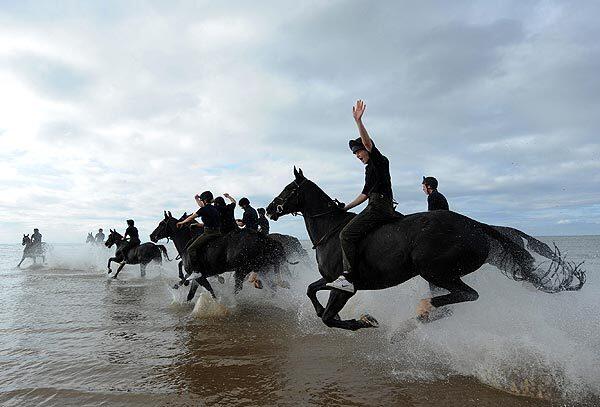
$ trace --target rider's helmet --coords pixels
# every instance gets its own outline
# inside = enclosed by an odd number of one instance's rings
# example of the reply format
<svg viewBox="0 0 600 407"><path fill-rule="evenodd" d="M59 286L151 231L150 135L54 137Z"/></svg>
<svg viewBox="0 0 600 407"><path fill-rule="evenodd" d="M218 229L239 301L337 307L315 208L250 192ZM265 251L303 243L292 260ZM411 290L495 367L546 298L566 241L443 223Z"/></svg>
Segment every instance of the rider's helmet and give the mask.
<svg viewBox="0 0 600 407"><path fill-rule="evenodd" d="M423 176L423 179L422 184L424 184L429 187L435 190L436 189L438 188L438 182L436 178L434 177L427 177Z"/></svg>
<svg viewBox="0 0 600 407"><path fill-rule="evenodd" d="M213 199L213 195L212 192L208 191L205 191L200 194L200 200L210 203Z"/></svg>
<svg viewBox="0 0 600 407"><path fill-rule="evenodd" d="M249 202L248 198L244 197L240 199L239 204L240 206L244 207L250 204L250 200Z"/></svg>
<svg viewBox="0 0 600 407"><path fill-rule="evenodd" d="M103 229L101 228L99 228L99 232L103 232Z"/></svg>
<svg viewBox="0 0 600 407"><path fill-rule="evenodd" d="M38 228L34 228L34 232L39 232L39 229Z"/></svg>
<svg viewBox="0 0 600 407"><path fill-rule="evenodd" d="M361 138L360 137L356 139L354 139L349 141L349 147L351 150L353 154L361 150L366 150L366 148L363 143Z"/></svg>

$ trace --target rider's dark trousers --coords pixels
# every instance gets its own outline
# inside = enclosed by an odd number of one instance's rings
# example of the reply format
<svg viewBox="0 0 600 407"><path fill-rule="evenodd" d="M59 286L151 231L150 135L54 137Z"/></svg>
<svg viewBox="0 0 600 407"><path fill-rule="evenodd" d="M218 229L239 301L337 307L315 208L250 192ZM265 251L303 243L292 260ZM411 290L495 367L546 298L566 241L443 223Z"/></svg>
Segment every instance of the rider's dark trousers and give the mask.
<svg viewBox="0 0 600 407"><path fill-rule="evenodd" d="M396 216L391 200L379 194L370 194L368 206L348 223L340 232L340 239L342 251L343 265L343 269L349 280L352 281L352 271L357 263L357 248L359 241L363 239L367 234L376 228L393 220Z"/></svg>
<svg viewBox="0 0 600 407"><path fill-rule="evenodd" d="M217 237L221 236L220 228L209 228L205 227L203 234L198 237L188 246L187 250L192 264L197 264L200 258L199 256L202 249L209 242Z"/></svg>
<svg viewBox="0 0 600 407"><path fill-rule="evenodd" d="M122 256L125 262L127 259L127 255L129 251L130 250L135 247L140 245L141 241L138 239L133 239L135 240L130 240L127 244L122 247L120 251L117 255L117 257Z"/></svg>

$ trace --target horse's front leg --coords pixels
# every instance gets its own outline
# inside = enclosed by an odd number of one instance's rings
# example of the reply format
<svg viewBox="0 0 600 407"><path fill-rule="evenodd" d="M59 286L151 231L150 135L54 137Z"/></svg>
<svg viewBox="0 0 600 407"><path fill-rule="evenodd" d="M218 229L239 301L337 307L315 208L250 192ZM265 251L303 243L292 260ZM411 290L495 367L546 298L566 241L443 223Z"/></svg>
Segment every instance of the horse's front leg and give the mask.
<svg viewBox="0 0 600 407"><path fill-rule="evenodd" d="M329 290L330 288L326 286L327 281L323 278L322 278L310 284L307 288L307 295L311 301L315 309L317 315L320 319L323 315L325 309L319 301L316 295L318 291L325 290Z"/></svg>
<svg viewBox="0 0 600 407"><path fill-rule="evenodd" d="M123 268L126 263L126 262L124 259L120 264L114 276L113 275L113 279L116 279L119 273Z"/></svg>
<svg viewBox="0 0 600 407"><path fill-rule="evenodd" d="M338 314L348 301L354 294L335 289L332 289L330 295L327 306L321 318L324 323L329 327L345 329L354 331L363 328L369 328L378 327L378 323L376 319L366 313L358 319L344 320L340 319Z"/></svg>
<svg viewBox="0 0 600 407"><path fill-rule="evenodd" d="M118 258L116 257L113 257L109 258L107 266L108 272L109 275L112 271L111 266L111 262L118 262Z"/></svg>
<svg viewBox="0 0 600 407"><path fill-rule="evenodd" d="M20 262L18 263L17 268L21 268L20 267L22 263L25 259L26 258L24 254Z"/></svg>

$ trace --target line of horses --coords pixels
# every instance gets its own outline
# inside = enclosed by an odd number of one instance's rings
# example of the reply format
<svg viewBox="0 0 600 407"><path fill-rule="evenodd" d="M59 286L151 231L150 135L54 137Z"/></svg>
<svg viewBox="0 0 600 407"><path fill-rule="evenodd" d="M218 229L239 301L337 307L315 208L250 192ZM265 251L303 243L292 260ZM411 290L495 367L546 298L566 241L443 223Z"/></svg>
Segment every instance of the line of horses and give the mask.
<svg viewBox="0 0 600 407"><path fill-rule="evenodd" d="M555 244L553 248L515 228L488 225L452 211L433 211L406 215L398 214L397 219L369 233L359 245L359 263L353 280L357 290L379 290L399 285L418 275L449 292L432 298L422 298L418 312L421 322L429 321L433 310L457 303L477 300L479 293L462 281L462 277L476 271L485 263L493 265L510 278L531 283L536 289L549 293L580 290L586 282L586 274L581 265L566 260ZM165 210L164 217L150 235L151 242L142 244L123 254L122 249L126 242L118 232L111 230L105 245L117 247L116 256L109 259L107 267L110 275L112 262L121 263L113 278L117 276L125 264L139 264L142 276L149 262L161 263L163 255L169 260L165 245L155 244L162 239L172 240L178 252L179 282L173 287L190 286L187 299L192 301L198 288L203 287L215 298L215 293L207 278L233 271L236 294L249 275L257 288L262 286L261 276L272 289L287 286L285 269L293 256L306 257L307 253L296 237L276 233L267 235L244 229L235 230L210 242L204 249L200 259L190 259L186 249L188 244L202 232L202 228L189 226L177 228L177 223L188 216L184 213L179 219ZM307 286L307 294L318 316L327 326L351 330L378 326L377 320L368 314L356 319L342 320L338 314L354 294L330 288L325 284L336 279L342 272L339 232L355 214L341 210L337 203L299 170L294 167L294 179L267 207L267 215L274 221L288 214L303 216L306 228L314 249L321 278ZM44 255L28 246L25 235L22 244L26 246L23 258ZM316 295L320 290L330 290L329 299L326 305L321 304ZM202 273L193 273L192 262L200 262ZM536 261L531 253L538 254L544 261Z"/></svg>
<svg viewBox="0 0 600 407"><path fill-rule="evenodd" d="M164 211L164 217L150 235L151 241L132 248L123 253L123 249L128 242L117 231L111 229L105 244L108 247L116 246L116 254L107 261L108 274L112 274L111 263L116 262L120 264L113 277L115 279L126 264L139 264L141 275L144 276L147 265L152 262L162 264L163 256L170 260L165 245L155 244L162 239L172 240L178 253L179 282L173 287L190 286L187 298L190 302L194 297L198 287L202 286L216 299L215 292L207 278L217 277L226 272L233 272L236 293L242 289L243 283L249 276L256 288L262 288L264 279L273 290L279 287L289 287L289 283L284 278L290 274L285 266L296 263L289 260L294 257L304 258L308 256L298 239L292 236L274 233L267 235L246 229L238 229L214 239L204 249L200 259L190 259L187 249L188 245L203 232L203 228L193 224L180 228L176 226L178 222L187 217L187 212L177 219L170 212ZM196 261L201 264L202 273L194 273Z"/></svg>

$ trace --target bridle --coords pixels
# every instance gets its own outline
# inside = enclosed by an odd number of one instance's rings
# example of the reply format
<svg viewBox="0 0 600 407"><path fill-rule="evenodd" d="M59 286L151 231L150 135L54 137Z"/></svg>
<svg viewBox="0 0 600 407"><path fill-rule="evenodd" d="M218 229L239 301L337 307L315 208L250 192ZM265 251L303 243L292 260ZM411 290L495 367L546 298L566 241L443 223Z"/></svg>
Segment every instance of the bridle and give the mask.
<svg viewBox="0 0 600 407"><path fill-rule="evenodd" d="M284 214L284 205L286 205L291 198L299 194L300 189L307 180L305 177L301 182L293 181L296 187L292 189L289 195L284 199L279 196L274 199L275 202L280 201L276 206L276 214L280 215ZM299 212L291 212L292 216L297 216Z"/></svg>
<svg viewBox="0 0 600 407"><path fill-rule="evenodd" d="M276 212L279 216L284 214L284 207L292 197L296 196L307 179L303 179L302 181L298 182L294 180L295 187L286 198L282 198L278 196L274 200L276 204ZM335 212L342 210L340 207L340 202L336 199L328 201L327 205L330 209L320 213L310 215L300 214L301 215L306 218L316 218L328 215ZM340 224L331 229L315 243L313 243L313 249L324 243L343 227L347 223L343 220ZM294 216L300 215L298 212L290 212Z"/></svg>

